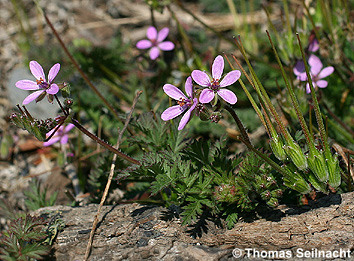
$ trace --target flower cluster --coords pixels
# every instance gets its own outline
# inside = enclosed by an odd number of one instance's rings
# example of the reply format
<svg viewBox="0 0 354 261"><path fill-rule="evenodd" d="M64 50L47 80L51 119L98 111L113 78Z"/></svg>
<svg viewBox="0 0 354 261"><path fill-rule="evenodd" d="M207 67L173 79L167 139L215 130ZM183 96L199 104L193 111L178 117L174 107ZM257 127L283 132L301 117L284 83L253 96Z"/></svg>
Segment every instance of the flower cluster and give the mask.
<svg viewBox="0 0 354 261"><path fill-rule="evenodd" d="M215 105L220 96L226 103L235 104L237 101L237 97L233 92L224 88L235 83L241 77L241 72L237 70L234 70L228 73L223 78L224 62L223 56L219 55L215 59L212 65L211 75L210 75L203 71L198 70L194 70L187 79L185 85L185 91L187 96L183 94L183 92L173 85L169 84L165 84L163 87L165 93L172 98L176 100L178 104L167 109L162 113L161 118L165 121L175 118L184 112L187 111L182 118L178 127L178 130L183 129L190 119L193 114L192 114L197 107L200 112L200 108L205 111L205 106L200 106L197 104L206 104L214 101L211 105ZM192 78L201 90L195 91L193 85ZM209 119L215 122L218 117L214 116L215 113L211 115Z"/></svg>

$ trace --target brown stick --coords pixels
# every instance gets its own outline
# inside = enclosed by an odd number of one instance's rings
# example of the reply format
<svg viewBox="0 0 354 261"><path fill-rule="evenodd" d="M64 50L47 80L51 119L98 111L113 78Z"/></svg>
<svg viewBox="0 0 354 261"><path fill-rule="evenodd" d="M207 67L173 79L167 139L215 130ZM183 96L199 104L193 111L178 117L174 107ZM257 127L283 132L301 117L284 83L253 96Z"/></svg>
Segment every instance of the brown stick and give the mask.
<svg viewBox="0 0 354 261"><path fill-rule="evenodd" d="M99 216L103 205L105 201L108 194L111 183L114 173L116 160L117 158L117 154L114 154L112 161L110 172L104 192L94 220L92 228L86 250L84 260L87 261L91 251L93 240L94 235L97 225L99 221ZM135 97L129 114L125 122L125 124L123 128L119 133L118 142L117 140L116 149L118 150L123 134L127 127L130 120L137 101L142 92L143 91L138 91Z"/></svg>

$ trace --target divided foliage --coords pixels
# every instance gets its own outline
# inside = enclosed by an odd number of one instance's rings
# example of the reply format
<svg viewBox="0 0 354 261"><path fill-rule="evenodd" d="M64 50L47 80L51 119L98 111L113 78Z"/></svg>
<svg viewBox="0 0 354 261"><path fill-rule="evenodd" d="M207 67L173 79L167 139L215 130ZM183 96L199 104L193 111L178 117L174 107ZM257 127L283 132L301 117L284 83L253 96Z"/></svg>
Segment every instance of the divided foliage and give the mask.
<svg viewBox="0 0 354 261"><path fill-rule="evenodd" d="M33 217L27 214L26 217L21 217L11 222L7 231L2 232L0 239L0 259L3 260L13 261L14 260L31 260L42 259L43 256L48 254L50 250L50 246L42 244L45 239L47 235L43 228L46 223L41 218Z"/></svg>
<svg viewBox="0 0 354 261"><path fill-rule="evenodd" d="M283 194L277 184L275 176L271 172L271 167L263 162L258 156L251 152L235 157L230 157L228 152L226 139L221 139L213 143L202 139L190 141L184 131L177 132L175 126L171 126L171 131L167 133L166 123L162 123L159 116L154 120L152 114L142 114L134 125L142 131L142 135L138 135L130 141L138 144L149 151L142 156L142 165L129 167L117 175L119 179L131 177L135 180L149 181L151 194L162 198L166 206L176 205L181 208L182 224L191 224L203 215L208 215L216 217L223 215L230 229L238 219L238 212L254 210L260 201L266 202L269 206L274 207L278 205L278 199Z"/></svg>

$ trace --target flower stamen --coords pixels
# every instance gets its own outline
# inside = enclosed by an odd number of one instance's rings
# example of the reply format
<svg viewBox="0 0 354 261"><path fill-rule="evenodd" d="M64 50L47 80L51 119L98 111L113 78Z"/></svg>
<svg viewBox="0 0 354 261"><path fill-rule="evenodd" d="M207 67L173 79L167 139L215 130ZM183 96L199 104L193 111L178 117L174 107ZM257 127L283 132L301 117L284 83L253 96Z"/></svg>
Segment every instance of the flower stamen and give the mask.
<svg viewBox="0 0 354 261"><path fill-rule="evenodd" d="M181 107L183 107L186 103L185 99L181 97L177 102L180 106Z"/></svg>
<svg viewBox="0 0 354 261"><path fill-rule="evenodd" d="M39 80L36 80L37 85L39 85L43 83L44 83L44 81L42 77L41 76Z"/></svg>

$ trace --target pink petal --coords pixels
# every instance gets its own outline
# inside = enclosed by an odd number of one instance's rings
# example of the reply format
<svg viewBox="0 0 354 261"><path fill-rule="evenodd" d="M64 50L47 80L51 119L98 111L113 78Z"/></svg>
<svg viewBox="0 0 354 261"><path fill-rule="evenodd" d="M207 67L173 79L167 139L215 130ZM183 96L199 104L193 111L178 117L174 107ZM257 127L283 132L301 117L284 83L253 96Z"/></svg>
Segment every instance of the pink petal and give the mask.
<svg viewBox="0 0 354 261"><path fill-rule="evenodd" d="M165 110L161 115L161 119L165 121L172 119L178 116L184 112L188 107L188 106L181 107L180 105L176 105L171 107L170 107Z"/></svg>
<svg viewBox="0 0 354 261"><path fill-rule="evenodd" d="M195 82L199 85L205 87L209 87L211 84L210 78L209 78L208 74L202 71L198 70L193 70L191 74L192 77Z"/></svg>
<svg viewBox="0 0 354 261"><path fill-rule="evenodd" d="M65 133L67 133L68 132L75 127L75 125L71 123L70 123L65 127L64 132Z"/></svg>
<svg viewBox="0 0 354 261"><path fill-rule="evenodd" d="M36 82L28 80L19 80L21 81L17 81L15 85L18 88L25 90L38 90L39 88L39 87Z"/></svg>
<svg viewBox="0 0 354 261"><path fill-rule="evenodd" d="M147 38L151 40L156 40L157 36L157 31L155 27L151 26L150 26L147 31Z"/></svg>
<svg viewBox="0 0 354 261"><path fill-rule="evenodd" d="M141 40L137 42L136 47L139 49L147 49L152 47L152 42L149 40Z"/></svg>
<svg viewBox="0 0 354 261"><path fill-rule="evenodd" d="M191 76L190 76L186 79L185 86L185 91L190 98L193 98L194 94L193 96L193 85Z"/></svg>
<svg viewBox="0 0 354 261"><path fill-rule="evenodd" d="M212 65L212 75L213 79L218 80L220 80L223 72L224 66L224 61L222 56L220 55L218 55L214 60L214 61Z"/></svg>
<svg viewBox="0 0 354 261"><path fill-rule="evenodd" d="M166 42L162 42L158 44L158 46L161 50L166 51L170 51L174 49L175 47L174 43L173 43L169 41L164 41Z"/></svg>
<svg viewBox="0 0 354 261"><path fill-rule="evenodd" d="M324 80L320 80L316 82L316 85L320 88L326 88L328 86L328 82Z"/></svg>
<svg viewBox="0 0 354 261"><path fill-rule="evenodd" d="M60 69L60 65L61 64L57 63L56 64L52 66L48 74L48 83L51 83L53 80L54 82L54 80L58 73Z"/></svg>
<svg viewBox="0 0 354 261"><path fill-rule="evenodd" d="M45 80L45 76L42 66L36 61L30 61L29 65L31 73L32 73L37 80L40 80L41 77L44 81Z"/></svg>
<svg viewBox="0 0 354 261"><path fill-rule="evenodd" d="M182 91L173 85L169 84L165 84L163 87L164 92L170 97L176 100L180 100L181 98L183 99L187 99L187 98Z"/></svg>
<svg viewBox="0 0 354 261"><path fill-rule="evenodd" d="M301 81L307 81L307 76L306 72L302 72L304 73L299 74L297 78Z"/></svg>
<svg viewBox="0 0 354 261"><path fill-rule="evenodd" d="M293 70L294 74L297 76L298 76L305 72L305 66L303 62L304 61L298 61L295 66Z"/></svg>
<svg viewBox="0 0 354 261"><path fill-rule="evenodd" d="M319 43L317 39L315 37L310 43L308 49L310 52L316 52L319 48Z"/></svg>
<svg viewBox="0 0 354 261"><path fill-rule="evenodd" d="M63 145L68 143L69 137L68 135L63 135L60 140L60 143Z"/></svg>
<svg viewBox="0 0 354 261"><path fill-rule="evenodd" d="M49 94L55 95L54 94L58 93L59 89L58 85L53 83L53 85L52 83L48 89L46 89L46 92Z"/></svg>
<svg viewBox="0 0 354 261"><path fill-rule="evenodd" d="M53 129L46 133L47 138L55 131L57 127L54 127ZM54 135L55 136L56 136L58 132ZM60 129L62 127L58 128ZM58 130L58 131L59 131L59 130Z"/></svg>
<svg viewBox="0 0 354 261"><path fill-rule="evenodd" d="M311 54L309 58L308 62L311 67L311 69L310 70L312 75L318 75L320 72L323 66L322 63L318 57L312 54Z"/></svg>
<svg viewBox="0 0 354 261"><path fill-rule="evenodd" d="M200 102L203 103L208 103L213 100L213 99L215 96L214 91L209 89L204 89L201 93L199 99Z"/></svg>
<svg viewBox="0 0 354 261"><path fill-rule="evenodd" d="M306 92L307 94L311 93L311 91L309 83L307 83L306 86Z"/></svg>
<svg viewBox="0 0 354 261"><path fill-rule="evenodd" d="M334 72L334 67L330 66L328 67L326 67L319 73L318 78L320 79L324 78L328 76Z"/></svg>
<svg viewBox="0 0 354 261"><path fill-rule="evenodd" d="M35 92L34 92L27 96L23 101L23 105L25 105L31 102L41 95L42 92L44 92L44 90L40 90Z"/></svg>
<svg viewBox="0 0 354 261"><path fill-rule="evenodd" d="M227 89L219 89L217 92L218 95L227 102L231 104L235 104L237 102L237 98L235 94L231 91Z"/></svg>
<svg viewBox="0 0 354 261"><path fill-rule="evenodd" d="M161 29L158 34L157 37L157 42L162 42L167 36L169 32L169 28L165 27L166 28Z"/></svg>
<svg viewBox="0 0 354 261"><path fill-rule="evenodd" d="M48 141L43 143L43 146L50 146L59 141L60 139L60 137L59 136L55 136L53 137Z"/></svg>
<svg viewBox="0 0 354 261"><path fill-rule="evenodd" d="M196 104L193 104L190 108L183 116L179 124L178 129L178 130L182 130L188 122L190 120L191 114L194 109L196 106Z"/></svg>
<svg viewBox="0 0 354 261"><path fill-rule="evenodd" d="M154 60L158 57L160 52L159 48L155 46L156 47L152 47L149 54L152 61L153 60Z"/></svg>
<svg viewBox="0 0 354 261"><path fill-rule="evenodd" d="M234 70L230 72L223 78L223 79L220 83L220 87L225 87L231 85L237 81L240 77L241 76L241 72L238 70Z"/></svg>

